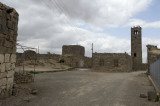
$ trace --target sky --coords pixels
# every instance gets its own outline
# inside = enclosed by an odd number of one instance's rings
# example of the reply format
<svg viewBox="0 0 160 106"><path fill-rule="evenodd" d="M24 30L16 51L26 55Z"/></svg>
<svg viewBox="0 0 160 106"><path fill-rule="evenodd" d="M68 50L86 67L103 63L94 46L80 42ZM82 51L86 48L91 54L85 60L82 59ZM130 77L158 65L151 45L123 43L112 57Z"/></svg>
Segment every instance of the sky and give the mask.
<svg viewBox="0 0 160 106"><path fill-rule="evenodd" d="M146 45L149 44L156 45L160 48L160 13L159 15L160 7L160 0L91 0L30 0L2 0L1 2L16 9L19 14L18 35L18 42L23 45L37 48L39 45L40 53L45 53L49 52L58 54L62 54L62 45L81 45L85 47L85 55L91 57L91 48L92 42L94 45L94 52L107 53L122 53L127 52L129 55L131 52L131 35L130 33L131 27L139 25L142 27L142 44L143 58L143 62L146 62L147 53L146 49Z"/></svg>

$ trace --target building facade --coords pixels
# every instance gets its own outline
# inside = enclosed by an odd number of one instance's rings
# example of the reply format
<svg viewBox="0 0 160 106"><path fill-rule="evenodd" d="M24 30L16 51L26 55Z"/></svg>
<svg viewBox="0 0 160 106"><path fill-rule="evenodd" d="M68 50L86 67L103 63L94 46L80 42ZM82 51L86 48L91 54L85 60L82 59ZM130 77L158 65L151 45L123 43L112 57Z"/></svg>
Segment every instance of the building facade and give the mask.
<svg viewBox="0 0 160 106"><path fill-rule="evenodd" d="M132 61L131 56L126 53L93 53L93 69L97 71L104 71L102 72L108 71L115 72L115 71L119 72L123 72L128 71L128 72L132 70Z"/></svg>

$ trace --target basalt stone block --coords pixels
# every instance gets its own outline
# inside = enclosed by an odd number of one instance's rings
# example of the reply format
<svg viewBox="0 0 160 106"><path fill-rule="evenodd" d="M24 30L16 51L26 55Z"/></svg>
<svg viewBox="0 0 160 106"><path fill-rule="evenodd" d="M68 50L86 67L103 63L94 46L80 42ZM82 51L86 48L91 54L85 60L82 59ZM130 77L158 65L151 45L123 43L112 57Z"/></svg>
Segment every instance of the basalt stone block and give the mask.
<svg viewBox="0 0 160 106"><path fill-rule="evenodd" d="M5 71L5 63L0 63L0 73L6 72Z"/></svg>
<svg viewBox="0 0 160 106"><path fill-rule="evenodd" d="M4 38L0 38L0 46L4 46L4 42L5 42Z"/></svg>
<svg viewBox="0 0 160 106"><path fill-rule="evenodd" d="M0 54L3 54L5 49L5 47L1 46L0 47Z"/></svg>
<svg viewBox="0 0 160 106"><path fill-rule="evenodd" d="M12 70L10 71L8 71L7 74L7 78L12 78L14 75L14 71Z"/></svg>
<svg viewBox="0 0 160 106"><path fill-rule="evenodd" d="M10 61L10 54L5 54L5 63L9 63Z"/></svg>
<svg viewBox="0 0 160 106"><path fill-rule="evenodd" d="M11 59L10 57L11 60L10 61L11 63L15 63L16 61L16 54L11 54Z"/></svg>
<svg viewBox="0 0 160 106"><path fill-rule="evenodd" d="M6 47L5 47L5 53L9 53L9 54L13 53L13 48L8 47L10 48Z"/></svg>
<svg viewBox="0 0 160 106"><path fill-rule="evenodd" d="M5 60L4 54L0 54L0 63L4 63L4 58Z"/></svg>
<svg viewBox="0 0 160 106"><path fill-rule="evenodd" d="M7 77L7 73L5 71L4 73L0 73L0 79L5 78Z"/></svg>
<svg viewBox="0 0 160 106"><path fill-rule="evenodd" d="M11 63L11 70L15 70L15 63Z"/></svg>
<svg viewBox="0 0 160 106"><path fill-rule="evenodd" d="M7 21L7 27L10 29L14 29L14 25L12 21Z"/></svg>
<svg viewBox="0 0 160 106"><path fill-rule="evenodd" d="M7 78L4 78L0 79L0 86L4 86L7 85Z"/></svg>
<svg viewBox="0 0 160 106"><path fill-rule="evenodd" d="M11 63L5 63L5 69L6 71L10 71L11 69Z"/></svg>
<svg viewBox="0 0 160 106"><path fill-rule="evenodd" d="M9 47L9 48L13 47L13 42L6 40L5 39L4 45L5 47Z"/></svg>
<svg viewBox="0 0 160 106"><path fill-rule="evenodd" d="M7 26L5 25L3 25L1 29L1 31L3 34L7 34L8 30Z"/></svg>

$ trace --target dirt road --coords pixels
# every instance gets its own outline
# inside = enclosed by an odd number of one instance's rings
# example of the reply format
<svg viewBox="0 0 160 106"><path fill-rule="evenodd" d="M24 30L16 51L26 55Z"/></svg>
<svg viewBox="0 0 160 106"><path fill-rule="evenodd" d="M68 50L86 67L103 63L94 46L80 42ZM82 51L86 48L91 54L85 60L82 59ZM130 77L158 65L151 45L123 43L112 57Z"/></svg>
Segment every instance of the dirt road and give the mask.
<svg viewBox="0 0 160 106"><path fill-rule="evenodd" d="M36 75L36 80L35 85L39 90L39 95L38 95L29 102L25 102L20 106L75 106L158 106L159 104L154 102L150 102L145 99L139 97L140 93L142 93L146 94L148 90L153 90L153 88L144 73L144 72L121 73L101 73L85 71L74 71L70 72L50 73L48 73L40 74Z"/></svg>

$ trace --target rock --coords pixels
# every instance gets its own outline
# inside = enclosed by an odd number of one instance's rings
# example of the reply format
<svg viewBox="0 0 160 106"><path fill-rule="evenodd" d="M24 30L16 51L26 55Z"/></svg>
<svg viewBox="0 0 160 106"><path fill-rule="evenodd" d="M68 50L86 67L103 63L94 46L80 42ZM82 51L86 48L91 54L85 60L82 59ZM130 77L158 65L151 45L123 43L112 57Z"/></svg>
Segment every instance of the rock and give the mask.
<svg viewBox="0 0 160 106"><path fill-rule="evenodd" d="M30 98L28 97L26 97L22 100L29 102L30 102Z"/></svg>
<svg viewBox="0 0 160 106"><path fill-rule="evenodd" d="M144 94L140 94L140 98L146 98L148 97Z"/></svg>
<svg viewBox="0 0 160 106"><path fill-rule="evenodd" d="M37 95L38 90L36 89L32 89L30 93L35 95L36 93Z"/></svg>
<svg viewBox="0 0 160 106"><path fill-rule="evenodd" d="M19 87L15 82L13 85L13 90L15 88L19 88Z"/></svg>
<svg viewBox="0 0 160 106"><path fill-rule="evenodd" d="M12 95L15 96L18 94L17 89L13 89L12 91Z"/></svg>
<svg viewBox="0 0 160 106"><path fill-rule="evenodd" d="M155 101L157 97L156 92L152 91L148 91L147 95L148 93L148 100L151 101Z"/></svg>

